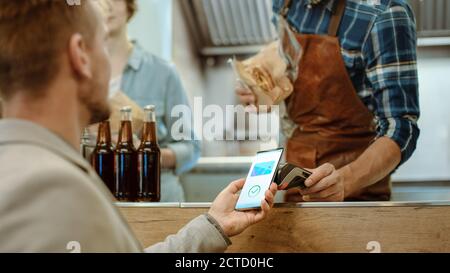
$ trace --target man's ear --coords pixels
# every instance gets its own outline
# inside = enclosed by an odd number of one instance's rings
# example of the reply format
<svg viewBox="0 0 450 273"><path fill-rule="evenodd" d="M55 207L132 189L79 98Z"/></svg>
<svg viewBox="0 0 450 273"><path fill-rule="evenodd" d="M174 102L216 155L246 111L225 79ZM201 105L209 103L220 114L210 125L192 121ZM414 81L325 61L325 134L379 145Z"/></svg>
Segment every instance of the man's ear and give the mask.
<svg viewBox="0 0 450 273"><path fill-rule="evenodd" d="M77 33L71 36L69 43L69 57L72 68L80 77L87 78L91 79L93 74L92 71L92 66L91 59L87 51L87 46L85 41L82 35Z"/></svg>

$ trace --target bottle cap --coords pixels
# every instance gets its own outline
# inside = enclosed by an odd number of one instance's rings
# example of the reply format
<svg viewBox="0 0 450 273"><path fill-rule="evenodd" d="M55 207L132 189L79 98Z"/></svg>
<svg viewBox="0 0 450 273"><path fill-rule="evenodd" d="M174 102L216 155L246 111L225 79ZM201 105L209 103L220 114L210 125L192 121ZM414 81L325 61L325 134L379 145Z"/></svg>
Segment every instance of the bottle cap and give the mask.
<svg viewBox="0 0 450 273"><path fill-rule="evenodd" d="M150 111L154 112L156 108L154 105L148 105L144 107L144 111Z"/></svg>
<svg viewBox="0 0 450 273"><path fill-rule="evenodd" d="M124 106L126 107L122 107L120 110L120 112L125 112L129 113L133 111L132 110L131 106Z"/></svg>

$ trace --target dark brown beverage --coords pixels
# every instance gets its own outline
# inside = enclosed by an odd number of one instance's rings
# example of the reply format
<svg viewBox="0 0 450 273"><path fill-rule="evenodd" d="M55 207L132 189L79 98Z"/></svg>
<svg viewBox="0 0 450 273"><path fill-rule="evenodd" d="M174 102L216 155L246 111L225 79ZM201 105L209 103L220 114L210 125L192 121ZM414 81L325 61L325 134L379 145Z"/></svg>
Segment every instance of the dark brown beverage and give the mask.
<svg viewBox="0 0 450 273"><path fill-rule="evenodd" d="M110 124L109 121L105 121L100 123L98 129L97 141L96 146L91 156L91 162L93 167L111 192L114 194L115 190L114 169L114 149L112 145L111 138Z"/></svg>
<svg viewBox="0 0 450 273"><path fill-rule="evenodd" d="M132 118L131 107L125 107L121 109L121 126L119 132L119 137L116 149L115 160L116 191L115 196L118 201L129 202L134 202L138 200L138 179L137 172L138 174L137 161L137 152L133 144L132 125Z"/></svg>
<svg viewBox="0 0 450 273"><path fill-rule="evenodd" d="M161 165L160 161L161 159L161 152L157 140L155 106L146 106L144 109L145 114L143 131L142 135L141 144L138 150L139 185L139 200L145 202L160 202L160 187Z"/></svg>

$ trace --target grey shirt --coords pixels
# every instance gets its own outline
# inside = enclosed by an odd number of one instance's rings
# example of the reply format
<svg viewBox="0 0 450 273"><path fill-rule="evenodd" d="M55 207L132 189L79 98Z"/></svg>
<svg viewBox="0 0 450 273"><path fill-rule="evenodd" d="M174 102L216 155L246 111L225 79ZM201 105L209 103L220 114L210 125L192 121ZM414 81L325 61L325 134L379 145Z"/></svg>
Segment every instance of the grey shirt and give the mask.
<svg viewBox="0 0 450 273"><path fill-rule="evenodd" d="M207 216L202 215L193 220L175 235L171 235L163 242L145 249L141 246L125 220L112 201L113 197L95 172L76 150L54 133L36 124L21 120L0 120L0 252L68 252L67 247L70 242L79 242L82 252L219 252L225 251L230 242Z"/></svg>

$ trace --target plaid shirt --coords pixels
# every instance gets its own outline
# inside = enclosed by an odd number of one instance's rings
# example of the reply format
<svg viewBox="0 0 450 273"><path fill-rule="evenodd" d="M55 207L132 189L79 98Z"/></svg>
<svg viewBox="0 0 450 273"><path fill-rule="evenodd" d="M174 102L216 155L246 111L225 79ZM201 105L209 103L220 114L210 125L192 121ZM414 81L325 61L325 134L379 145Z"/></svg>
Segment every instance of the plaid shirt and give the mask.
<svg viewBox="0 0 450 273"><path fill-rule="evenodd" d="M400 146L402 153L402 164L409 159L415 150L420 131L416 123L420 114L418 94L418 86L416 46L417 41L414 15L406 0L347 0L347 4L338 35L340 40L342 56L353 84L363 102L374 115L376 119L378 137L386 136L392 139ZM316 6L310 5L312 0L293 0L288 16L288 21L299 33L312 34L327 34L333 6L336 0L325 0L323 4ZM280 13L285 0L273 0L275 13Z"/></svg>

